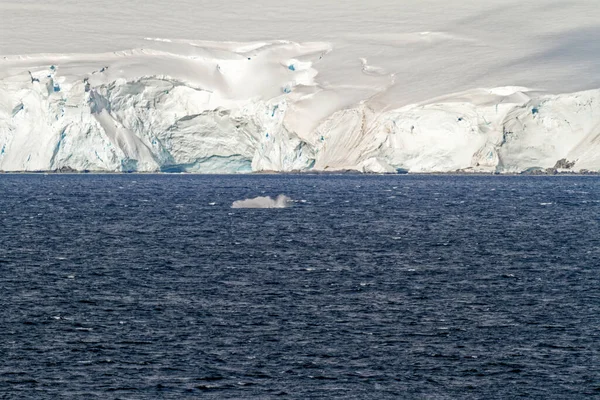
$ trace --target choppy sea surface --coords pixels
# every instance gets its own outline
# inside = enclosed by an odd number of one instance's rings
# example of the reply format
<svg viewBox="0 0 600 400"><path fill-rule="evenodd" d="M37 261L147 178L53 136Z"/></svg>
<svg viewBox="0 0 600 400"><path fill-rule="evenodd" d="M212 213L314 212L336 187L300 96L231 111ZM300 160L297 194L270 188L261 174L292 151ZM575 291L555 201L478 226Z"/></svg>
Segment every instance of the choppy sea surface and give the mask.
<svg viewBox="0 0 600 400"><path fill-rule="evenodd" d="M0 180L0 399L301 398L510 399L514 398L569 399L600 396L600 183L599 177L282 175L220 176L168 175L1 175ZM292 207L279 209L231 209L233 201L281 194L294 200Z"/></svg>

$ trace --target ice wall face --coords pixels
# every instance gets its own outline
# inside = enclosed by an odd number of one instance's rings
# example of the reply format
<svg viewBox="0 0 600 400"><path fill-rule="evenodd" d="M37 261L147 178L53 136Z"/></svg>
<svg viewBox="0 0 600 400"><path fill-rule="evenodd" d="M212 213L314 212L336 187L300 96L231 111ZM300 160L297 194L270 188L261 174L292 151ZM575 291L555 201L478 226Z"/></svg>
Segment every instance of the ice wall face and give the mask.
<svg viewBox="0 0 600 400"><path fill-rule="evenodd" d="M600 170L600 90L554 96L521 88L477 89L407 106L393 101L398 88L396 76L365 61L355 63L359 79L339 85L320 78L319 67L333 49L328 43L257 42L253 43L174 42L153 42L150 49L94 55L7 57L0 61L0 171L88 170L93 171L147 171L225 173L261 171L355 170L366 172L438 172L461 171L488 172L519 172L532 169Z"/></svg>
<svg viewBox="0 0 600 400"><path fill-rule="evenodd" d="M312 161L309 147L293 132L288 132L283 123L292 90L309 91L316 87L311 59L320 57L329 50L329 45L317 44L300 45L284 42L220 45L207 43L206 47L184 46L187 53L183 55L157 51L131 51L99 56L68 56L63 62L47 57L4 60L4 75L0 81L0 169L7 171L28 171L68 169L98 171L172 171L209 172L250 172L254 170L305 170ZM292 57L304 57L304 62Z"/></svg>

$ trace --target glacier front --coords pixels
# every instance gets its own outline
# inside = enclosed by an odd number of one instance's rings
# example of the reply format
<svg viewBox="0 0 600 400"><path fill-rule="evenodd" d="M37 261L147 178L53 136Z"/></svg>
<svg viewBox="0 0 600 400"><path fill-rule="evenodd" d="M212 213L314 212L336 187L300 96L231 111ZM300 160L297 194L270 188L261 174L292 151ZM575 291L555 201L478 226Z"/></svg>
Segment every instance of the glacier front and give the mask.
<svg viewBox="0 0 600 400"><path fill-rule="evenodd" d="M329 43L297 43L286 41L241 43L150 41L152 48L92 55L40 55L4 57L0 62L0 171L111 171L227 173L267 171L355 171L380 173L409 172L450 172L455 171L515 173L533 169L592 171L600 170L600 90L554 95L521 87L475 89L395 108L392 94L397 90L396 76L363 60L355 65L363 80L357 84L331 84L319 81L318 65L334 50Z"/></svg>
<svg viewBox="0 0 600 400"><path fill-rule="evenodd" d="M514 173L531 170L570 171L599 171L600 7L590 0L486 0L377 0L368 4L361 0L273 0L204 2L184 0L174 3L155 0L107 0L97 3L70 1L0 0L0 171L145 171L222 173L273 171L454 172Z"/></svg>

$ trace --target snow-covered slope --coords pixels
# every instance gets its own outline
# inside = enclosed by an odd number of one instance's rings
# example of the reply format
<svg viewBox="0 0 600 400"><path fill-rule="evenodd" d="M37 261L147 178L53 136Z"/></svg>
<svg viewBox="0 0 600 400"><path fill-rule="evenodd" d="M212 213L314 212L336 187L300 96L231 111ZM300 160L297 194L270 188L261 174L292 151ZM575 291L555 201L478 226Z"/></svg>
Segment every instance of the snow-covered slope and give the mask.
<svg viewBox="0 0 600 400"><path fill-rule="evenodd" d="M261 171L354 170L373 172L411 171L416 172L452 171L517 172L531 169L600 170L600 47L599 13L594 3L586 0L522 2L510 1L380 1L378 7L354 0L341 4L313 0L292 2L265 0L253 3L230 0L219 3L184 1L174 7L165 2L102 2L102 11L87 3L51 0L42 7L31 0L16 3L0 0L3 17L0 65L0 171L49 170L239 172ZM161 34L173 39L150 39Z"/></svg>

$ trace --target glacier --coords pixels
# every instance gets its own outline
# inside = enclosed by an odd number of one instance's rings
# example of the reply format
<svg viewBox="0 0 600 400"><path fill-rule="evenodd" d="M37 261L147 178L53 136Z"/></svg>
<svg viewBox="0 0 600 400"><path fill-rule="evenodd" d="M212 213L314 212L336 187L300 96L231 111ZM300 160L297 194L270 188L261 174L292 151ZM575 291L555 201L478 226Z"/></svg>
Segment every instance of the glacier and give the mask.
<svg viewBox="0 0 600 400"><path fill-rule="evenodd" d="M184 0L180 7L169 7L166 3L106 0L102 13L91 6L50 0L44 9L27 0L21 4L0 0L0 11L7 17L1 27L0 60L0 171L184 172L201 173L297 172L310 171L355 171L372 173L435 172L516 173L527 171L600 172L600 91L598 47L598 8L584 0L543 0L529 4L511 0L485 2L461 1L448 8L442 0L427 0L428 8L418 2L379 0L380 7L365 8L363 1L349 0L346 5L312 0L289 2L261 0L256 3L227 0L218 6ZM166 37L144 37L149 27ZM262 40L268 35L286 38L282 40ZM100 36L92 28L100 26L106 31ZM211 39L190 41L189 36Z"/></svg>
<svg viewBox="0 0 600 400"><path fill-rule="evenodd" d="M281 41L256 43L201 43L173 45L173 52L140 49L93 56L87 55L6 57L1 61L0 100L0 171L89 171L222 173L316 171L354 171L380 173L409 172L515 172L552 168L574 171L598 171L600 167L600 90L553 95L520 87L475 89L396 108L384 97L395 84L395 76L363 63L356 66L372 83L359 90L319 83L317 64L333 50L329 43L297 43Z"/></svg>

